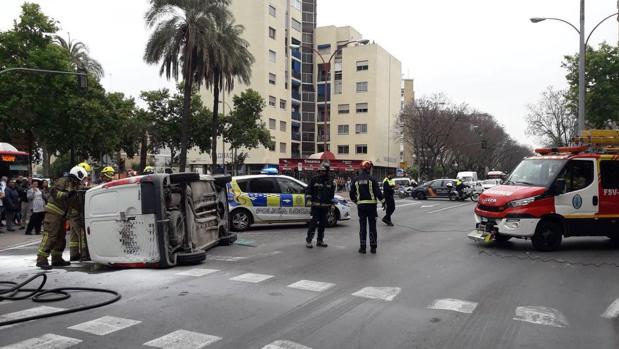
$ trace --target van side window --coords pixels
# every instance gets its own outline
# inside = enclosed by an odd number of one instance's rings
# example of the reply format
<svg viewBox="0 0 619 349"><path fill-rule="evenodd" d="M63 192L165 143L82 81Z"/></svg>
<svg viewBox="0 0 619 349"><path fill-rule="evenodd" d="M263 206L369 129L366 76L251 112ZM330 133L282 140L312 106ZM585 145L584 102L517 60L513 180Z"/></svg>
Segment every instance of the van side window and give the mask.
<svg viewBox="0 0 619 349"><path fill-rule="evenodd" d="M619 161L604 160L600 162L602 188L607 189L619 189Z"/></svg>
<svg viewBox="0 0 619 349"><path fill-rule="evenodd" d="M237 180L237 184L242 192L247 193L248 180Z"/></svg>
<svg viewBox="0 0 619 349"><path fill-rule="evenodd" d="M581 190L589 186L593 182L594 168L594 161L571 160L565 167L558 178L564 178L566 185L565 193Z"/></svg>
<svg viewBox="0 0 619 349"><path fill-rule="evenodd" d="M279 187L273 178L256 178L251 180L250 185L250 189L251 193L280 193Z"/></svg>

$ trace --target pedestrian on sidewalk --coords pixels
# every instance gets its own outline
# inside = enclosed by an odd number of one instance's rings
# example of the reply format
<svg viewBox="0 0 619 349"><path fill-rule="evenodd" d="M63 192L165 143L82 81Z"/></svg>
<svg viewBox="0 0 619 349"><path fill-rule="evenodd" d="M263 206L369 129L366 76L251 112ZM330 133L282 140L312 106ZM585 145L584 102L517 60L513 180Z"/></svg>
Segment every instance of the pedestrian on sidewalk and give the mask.
<svg viewBox="0 0 619 349"><path fill-rule="evenodd" d="M392 222L391 217L395 210L395 197L394 199L396 183L393 179L395 173L389 172L386 177L383 181L383 192L385 200L383 204L383 209L386 209L386 213L382 220L386 224L389 226L395 225Z"/></svg>
<svg viewBox="0 0 619 349"><path fill-rule="evenodd" d="M358 253L366 254L366 241L368 233L367 231L369 227L371 253L376 253L377 247L377 230L376 226L377 212L377 205L378 201L385 202L378 183L374 177L370 175L373 165L371 161L363 161L361 165L362 171L353 182L351 187L350 196L351 200L356 203L357 207L360 224L360 247Z"/></svg>
<svg viewBox="0 0 619 349"><path fill-rule="evenodd" d="M317 242L316 247L325 247L329 246L324 241L324 233L327 222L329 211L333 204L333 200L335 193L335 185L334 181L330 179L330 163L326 160L321 163L318 176L313 177L306 189L306 205L311 205L311 214L312 218L310 222L306 238L306 248L313 248L312 241L317 227L318 229Z"/></svg>
<svg viewBox="0 0 619 349"><path fill-rule="evenodd" d="M27 197L27 193L30 188L32 184L32 177L25 178L20 176L21 181L18 182L18 187L17 187L20 198L21 203L20 218L20 229L26 229L27 223L31 212L32 206Z"/></svg>
<svg viewBox="0 0 619 349"><path fill-rule="evenodd" d="M45 212L45 201L43 198L43 192L39 188L39 181L33 181L32 186L27 193L27 197L31 205L32 209L31 213L31 217L28 223L25 234L31 236L33 228L38 236L41 232L41 226L44 218Z"/></svg>
<svg viewBox="0 0 619 349"><path fill-rule="evenodd" d="M18 192L16 188L16 182L14 178L8 181L8 185L5 191L5 195L3 203L6 211L6 219L7 231L15 231L15 225L16 215L20 212L21 208L21 204Z"/></svg>

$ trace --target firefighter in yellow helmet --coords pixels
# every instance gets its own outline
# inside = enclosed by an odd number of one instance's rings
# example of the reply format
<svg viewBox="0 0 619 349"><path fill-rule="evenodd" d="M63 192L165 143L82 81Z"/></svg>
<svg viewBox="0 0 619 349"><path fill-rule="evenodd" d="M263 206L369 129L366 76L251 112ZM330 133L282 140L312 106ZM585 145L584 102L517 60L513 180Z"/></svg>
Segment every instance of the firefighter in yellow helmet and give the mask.
<svg viewBox="0 0 619 349"><path fill-rule="evenodd" d="M90 165L86 162L84 161L77 165L78 166L83 168L89 174L91 173L92 169Z"/></svg>
<svg viewBox="0 0 619 349"><path fill-rule="evenodd" d="M142 173L143 175L147 175L154 174L155 172L154 168L151 166L146 166L143 171Z"/></svg>
<svg viewBox="0 0 619 349"><path fill-rule="evenodd" d="M106 166L101 170L101 174L100 176L103 183L106 183L114 180L115 172L114 168L110 166Z"/></svg>
<svg viewBox="0 0 619 349"><path fill-rule="evenodd" d="M77 191L81 182L87 178L88 174L85 169L79 166L75 166L70 170L69 175L61 178L54 182L53 186L50 190L48 202L45 208L44 229L44 234L38 250L36 266L48 271L53 266L66 266L71 263L62 259L62 254L66 246L65 232L65 220L72 204L78 194ZM48 257L51 252L51 267L48 261Z"/></svg>
<svg viewBox="0 0 619 349"><path fill-rule="evenodd" d="M89 260L88 255L86 241L84 222L84 206L83 197L80 195L76 195L71 201L68 216L70 231L69 245L70 257L70 261ZM86 180L82 181L77 190L87 190L92 184L90 176L92 169L90 165L86 162L82 162L76 166L83 168L88 173L88 177Z"/></svg>

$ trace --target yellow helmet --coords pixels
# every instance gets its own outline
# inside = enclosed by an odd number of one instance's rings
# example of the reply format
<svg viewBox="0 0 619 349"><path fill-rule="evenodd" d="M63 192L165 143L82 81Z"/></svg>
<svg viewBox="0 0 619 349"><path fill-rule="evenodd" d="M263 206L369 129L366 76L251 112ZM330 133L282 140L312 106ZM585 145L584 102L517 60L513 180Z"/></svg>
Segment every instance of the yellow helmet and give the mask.
<svg viewBox="0 0 619 349"><path fill-rule="evenodd" d="M85 161L77 165L78 166L82 168L87 172L90 173L92 169L90 165L86 162Z"/></svg>
<svg viewBox="0 0 619 349"><path fill-rule="evenodd" d="M115 171L113 167L109 166L106 167L101 170L101 175L106 177L112 179L115 174Z"/></svg>
<svg viewBox="0 0 619 349"><path fill-rule="evenodd" d="M153 167L151 166L146 166L143 171L143 174L154 174L155 172Z"/></svg>

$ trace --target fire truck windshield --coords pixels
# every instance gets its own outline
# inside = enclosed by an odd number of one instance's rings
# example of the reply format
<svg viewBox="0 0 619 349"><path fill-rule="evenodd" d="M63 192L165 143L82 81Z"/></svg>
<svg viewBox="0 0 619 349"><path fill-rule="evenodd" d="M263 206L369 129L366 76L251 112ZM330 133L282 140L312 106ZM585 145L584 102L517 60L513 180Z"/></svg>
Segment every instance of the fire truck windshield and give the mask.
<svg viewBox="0 0 619 349"><path fill-rule="evenodd" d="M508 185L519 185L545 187L549 187L555 179L561 170L566 165L567 160L543 159L526 159L521 162L513 172L505 184Z"/></svg>

